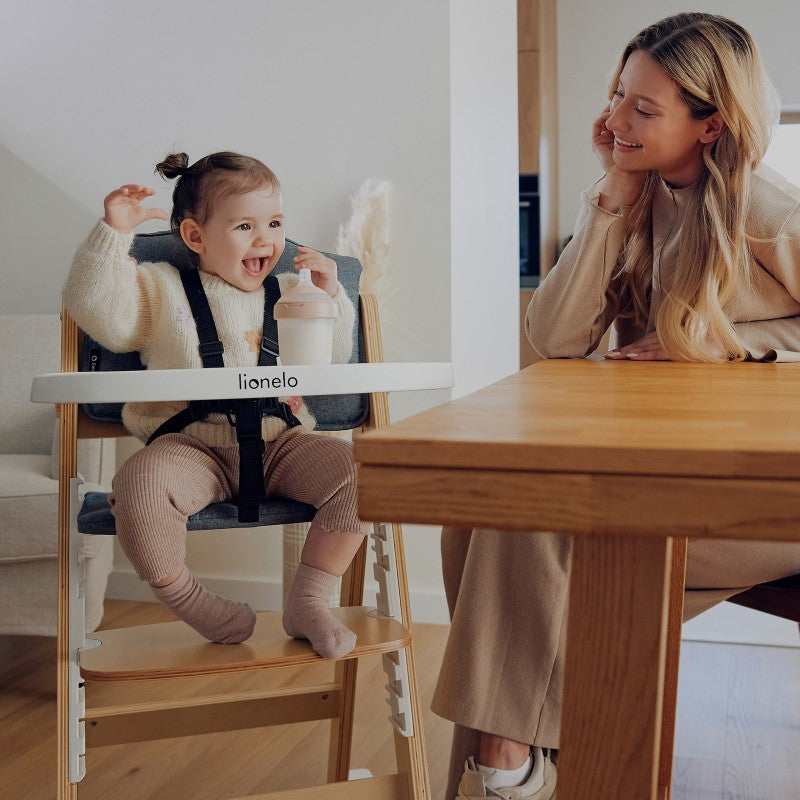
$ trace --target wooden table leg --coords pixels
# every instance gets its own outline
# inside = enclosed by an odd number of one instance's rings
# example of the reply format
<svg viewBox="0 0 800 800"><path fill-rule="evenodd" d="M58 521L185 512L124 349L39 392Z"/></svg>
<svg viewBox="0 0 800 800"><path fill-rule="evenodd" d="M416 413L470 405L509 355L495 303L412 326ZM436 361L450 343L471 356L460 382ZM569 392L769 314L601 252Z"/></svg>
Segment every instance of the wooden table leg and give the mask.
<svg viewBox="0 0 800 800"><path fill-rule="evenodd" d="M558 800L656 800L664 675L664 656L671 540L653 537L575 536L568 622L558 787Z"/></svg>

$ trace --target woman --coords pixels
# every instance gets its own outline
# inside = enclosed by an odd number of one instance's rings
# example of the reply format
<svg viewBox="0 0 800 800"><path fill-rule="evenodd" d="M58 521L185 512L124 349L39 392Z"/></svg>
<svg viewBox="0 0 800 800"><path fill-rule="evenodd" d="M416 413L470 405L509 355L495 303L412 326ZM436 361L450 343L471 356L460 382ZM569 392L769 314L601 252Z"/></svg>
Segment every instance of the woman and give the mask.
<svg viewBox="0 0 800 800"><path fill-rule="evenodd" d="M777 99L750 34L732 21L702 12L674 15L643 30L625 47L610 86L609 102L593 126L592 143L605 175L584 193L573 239L533 297L526 316L526 333L541 357L582 357L592 353L613 322L620 346L605 355L612 359L722 362L730 360L800 360L800 190L760 164L777 117ZM507 797L516 800L548 800L555 794L556 774L550 751L558 748L567 596L571 557L571 538L548 533L520 534L444 529L442 543L444 578L453 623L433 703L434 711L456 723L447 798ZM689 546L685 619L753 585L800 572L800 544L694 541Z"/></svg>

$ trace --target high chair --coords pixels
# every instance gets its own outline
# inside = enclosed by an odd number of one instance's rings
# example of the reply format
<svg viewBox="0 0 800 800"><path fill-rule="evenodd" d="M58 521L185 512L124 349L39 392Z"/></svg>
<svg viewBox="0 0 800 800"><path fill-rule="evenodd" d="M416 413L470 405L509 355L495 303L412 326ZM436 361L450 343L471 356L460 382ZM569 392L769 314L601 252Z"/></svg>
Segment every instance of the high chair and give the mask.
<svg viewBox="0 0 800 800"><path fill-rule="evenodd" d="M341 606L333 612L358 635L355 651L335 663L333 681L305 683L299 665L325 663L306 642L289 638L281 628L281 612L261 612L252 639L236 646L209 643L181 621L98 632L85 639L83 617L81 533L113 534L113 521L105 494L82 494L76 468L76 439L128 435L120 423L121 404L102 402L79 406L72 400L173 399L135 394L154 373L123 373L141 367L137 354L113 355L82 334L65 310L62 314L61 373L114 371L114 376L56 374L35 378L31 399L41 402L57 401L60 421L59 590L57 661L58 725L57 800L78 800L78 784L92 760L85 752L92 747L312 720L331 720L326 785L256 797L368 800L427 800L430 794L411 639L409 604L401 526L376 524L372 537L376 558L374 573L379 586L377 610L362 607L366 542L342 580ZM381 653L397 763L396 774L348 781L356 676L359 657ZM387 426L389 414L386 393L322 395L301 390L321 430ZM356 306L358 336L351 362L383 362L375 296L358 294L360 264L355 259L326 254L337 261L340 281ZM365 380L371 388L441 388L453 384L450 364L409 364L378 374L373 367L354 367L360 388ZM179 243L170 232L137 235L130 255L139 260L177 262ZM315 511L311 506L280 498L270 498L261 505L258 526L310 521ZM235 503L215 504L189 519L188 529L238 528ZM227 698L214 687L210 696L199 696L193 685L208 677L246 673L254 674L250 687ZM216 388L241 369L182 370L181 391L192 392L198 381ZM296 244L289 241L275 271L290 271ZM310 380L317 367L284 368ZM267 680L277 669L291 672L279 680ZM248 375L281 367L247 369ZM98 377L105 378L104 388L93 389ZM212 399L209 393L181 399ZM124 394L126 387L135 387L134 398ZM347 367L321 368L338 374Z"/></svg>

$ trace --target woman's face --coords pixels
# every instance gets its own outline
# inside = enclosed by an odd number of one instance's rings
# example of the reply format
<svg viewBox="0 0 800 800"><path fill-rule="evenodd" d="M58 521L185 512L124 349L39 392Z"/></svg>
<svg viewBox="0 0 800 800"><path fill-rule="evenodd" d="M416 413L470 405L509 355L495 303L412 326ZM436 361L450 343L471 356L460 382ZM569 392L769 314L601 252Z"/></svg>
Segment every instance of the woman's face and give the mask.
<svg viewBox="0 0 800 800"><path fill-rule="evenodd" d="M722 130L716 131L721 124L718 113L704 120L693 120L688 106L679 93L677 85L648 53L637 50L630 55L623 69L610 104L611 113L605 124L614 136L613 160L621 170L635 172L656 170L669 185L680 187L691 185L699 178L703 168L702 152L705 143L714 140Z"/></svg>

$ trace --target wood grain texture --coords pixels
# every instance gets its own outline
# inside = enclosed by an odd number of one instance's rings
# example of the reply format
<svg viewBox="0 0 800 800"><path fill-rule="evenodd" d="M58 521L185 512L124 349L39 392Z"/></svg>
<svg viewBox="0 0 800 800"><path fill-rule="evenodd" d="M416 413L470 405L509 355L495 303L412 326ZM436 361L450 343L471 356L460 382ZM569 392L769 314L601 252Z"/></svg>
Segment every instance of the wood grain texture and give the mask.
<svg viewBox="0 0 800 800"><path fill-rule="evenodd" d="M673 800L796 800L800 766L795 754L800 751L800 692L796 691L800 667L800 649L684 641L682 646ZM80 800L215 800L326 781L328 722L311 723L91 749L87 776L80 786ZM56 739L55 638L0 635L0 797L12 800L53 800L56 789L53 755ZM92 705L146 702L148 697L214 695L333 680L334 664L321 662L298 668L170 680L89 684ZM380 775L395 769L394 743L386 721L380 656L361 659L354 734L353 765ZM432 714L429 706L448 632L447 626L417 624L413 633L433 798L444 800L452 724ZM169 620L169 611L157 604L107 600L103 627L138 625ZM756 797L738 796L729 791L735 785L758 785L761 792ZM746 731L746 747L733 746L733 739ZM749 716L746 724L738 716L741 712Z"/></svg>
<svg viewBox="0 0 800 800"><path fill-rule="evenodd" d="M800 749L800 690L800 648L768 647L686 641L682 645L672 800L796 800L800 795L800 763L796 756Z"/></svg>
<svg viewBox="0 0 800 800"><path fill-rule="evenodd" d="M355 439L355 454L359 463L438 467L472 467L477 463L488 469L548 471L766 479L800 479L800 428L784 424L796 413L796 399L800 394L800 364L733 364L710 367L699 364L657 363L625 363L597 360L545 360L486 388L394 424L389 431L374 431Z"/></svg>
<svg viewBox="0 0 800 800"><path fill-rule="evenodd" d="M661 742L658 771L658 786L663 792L664 800L670 800L670 789L672 781L672 767L674 756L674 740L676 720L678 682L685 587L686 565L688 542L686 538L672 539L672 549L668 596L668 611L665 653L664 697L662 711Z"/></svg>
<svg viewBox="0 0 800 800"><path fill-rule="evenodd" d="M519 138L519 173L524 174L539 174L540 126L540 53L534 49L518 53L518 116Z"/></svg>
<svg viewBox="0 0 800 800"><path fill-rule="evenodd" d="M79 785L80 800L164 800L216 800L326 783L329 721L311 722L94 748L87 752L87 776ZM55 640L44 637L2 636L0 646L0 797L12 800L54 800L56 783L53 765L56 739ZM164 700L172 696L185 698L274 690L333 681L335 663L322 661L301 667L178 679L89 684L88 703L108 707ZM396 772L395 743L385 700L385 676L379 655L360 659L353 729L353 768L368 768L375 776ZM447 626L417 625L414 629L414 645L420 668L417 681L429 739L434 798L441 798L449 757L450 722L434 716L429 706L447 633ZM107 600L103 627L124 627L170 620L169 611L157 604Z"/></svg>
<svg viewBox="0 0 800 800"><path fill-rule="evenodd" d="M729 539L798 540L800 507L800 430L785 424L794 415L800 383L800 365L624 363L595 360L542 361L485 389L356 440L361 517L515 530L544 530L578 534L572 575L559 798L584 798L590 787L595 796L635 800L656 797L662 720L666 603L671 537L714 536ZM617 768L608 770L607 742L613 741Z"/></svg>
<svg viewBox="0 0 800 800"><path fill-rule="evenodd" d="M331 784L299 790L290 790L268 794L250 795L235 800L404 800L408 795L406 776L401 774L389 775L355 781Z"/></svg>
<svg viewBox="0 0 800 800"><path fill-rule="evenodd" d="M417 692L410 630L400 622L411 623L401 527L394 525L395 545L402 620L388 619L362 606L366 546L362 546L342 581L342 607L331 611L357 636L357 648L334 667L333 682L307 687L288 680L278 689L253 688L214 695L195 687L213 677L221 681L233 675L290 667L316 666L323 661L306 643L291 639L283 633L280 613L259 613L255 633L246 643L232 647L211 644L182 623L169 622L96 632L92 636L101 646L81 652L82 675L89 683L90 700L86 717L91 745L101 747L182 736L330 719L327 778L330 786L305 793L289 792L281 797L378 797L428 800L430 792L422 733L421 708ZM407 648L411 705L416 715L414 737L393 736L399 774L356 786L333 782L347 779L352 745L358 658ZM60 406L59 416L73 422L65 428L72 451L62 445L62 452L73 453L70 477L74 474L75 438L126 434L119 426L96 425L83 416L77 427L74 406ZM77 786L66 785L65 713L67 692L66 671L59 667L59 800L77 797ZM368 362L383 361L376 297L364 294L361 303ZM69 358L62 358L62 370L76 370L78 330L65 313L64 341L69 343ZM389 414L386 394L370 397L371 419L368 425L388 426ZM178 696L155 691L156 697L119 688L127 681L153 687L168 683ZM67 574L62 566L61 599L66 598ZM90 688L104 681L110 686L107 692ZM59 642L64 641L68 625L64 621ZM68 564L64 551L60 563Z"/></svg>
<svg viewBox="0 0 800 800"><path fill-rule="evenodd" d="M531 345L525 333L524 324L526 313L533 294L533 289L520 289L519 319L520 369L523 369L540 360L540 356L536 352Z"/></svg>
<svg viewBox="0 0 800 800"><path fill-rule="evenodd" d="M517 0L517 17L518 51L533 50L540 49L540 0Z"/></svg>
<svg viewBox="0 0 800 800"><path fill-rule="evenodd" d="M97 631L90 637L101 642L101 646L80 652L81 672L85 679L94 681L113 680L133 680L215 674L303 664L322 660L307 641L289 638L282 629L282 612L259 612L253 636L242 644L231 646L212 643L182 622L167 623L106 631ZM374 610L366 607L342 607L330 609L334 616L357 635L357 645L346 659L405 648L410 641L411 633L394 619L378 616Z"/></svg>
<svg viewBox="0 0 800 800"><path fill-rule="evenodd" d="M571 571L568 625L569 637L565 660L565 678L560 745L558 795L561 800L586 800L589 786L593 797L621 800L656 800L656 768L660 742L663 689L663 654L665 643L670 540L623 537L576 537ZM610 769L609 752L617 754L616 764Z"/></svg>
<svg viewBox="0 0 800 800"><path fill-rule="evenodd" d="M71 403L59 406L60 436L58 521L58 607L56 660L58 709L57 718L57 756L56 761L57 779L56 800L77 800L77 787L69 781L69 711L68 704L69 682L69 626L70 618L69 597L70 575L70 482L77 474L77 406ZM60 359L61 372L76 371L78 363L78 327L62 306L61 354Z"/></svg>
<svg viewBox="0 0 800 800"><path fill-rule="evenodd" d="M423 716L417 684L414 650L412 642L406 649L406 655L413 733L410 737L403 736L395 731L393 735L398 772L407 776L406 788L408 800L430 800L430 782L423 728ZM412 625L402 526L398 517L384 517L390 519L395 551L396 578L399 592L400 620L409 630ZM369 362L383 362L383 349L379 321L377 296L366 294L361 298L364 323L365 352ZM387 393L371 393L370 398L370 418L368 424L377 430L387 429L391 423Z"/></svg>
<svg viewBox="0 0 800 800"><path fill-rule="evenodd" d="M373 466L359 466L359 512L363 519L396 519L411 523L483 526L504 530L541 530L598 535L620 533L647 536L701 536L734 539L760 539L796 541L800 535L796 521L800 516L800 481L724 480L649 476L539 472L534 470L515 470ZM479 449L473 459L482 466Z"/></svg>
<svg viewBox="0 0 800 800"><path fill-rule="evenodd" d="M540 204L540 271L543 278L556 262L559 245L559 151L560 147L559 124L557 0L540 0L540 79L539 83L540 125L540 162L539 182Z"/></svg>
<svg viewBox="0 0 800 800"><path fill-rule="evenodd" d="M88 709L85 719L87 748L227 731L232 731L339 717L341 703L341 694L336 683L302 690L294 688L269 692L240 692L214 697L178 702L174 701L107 708L100 711Z"/></svg>

